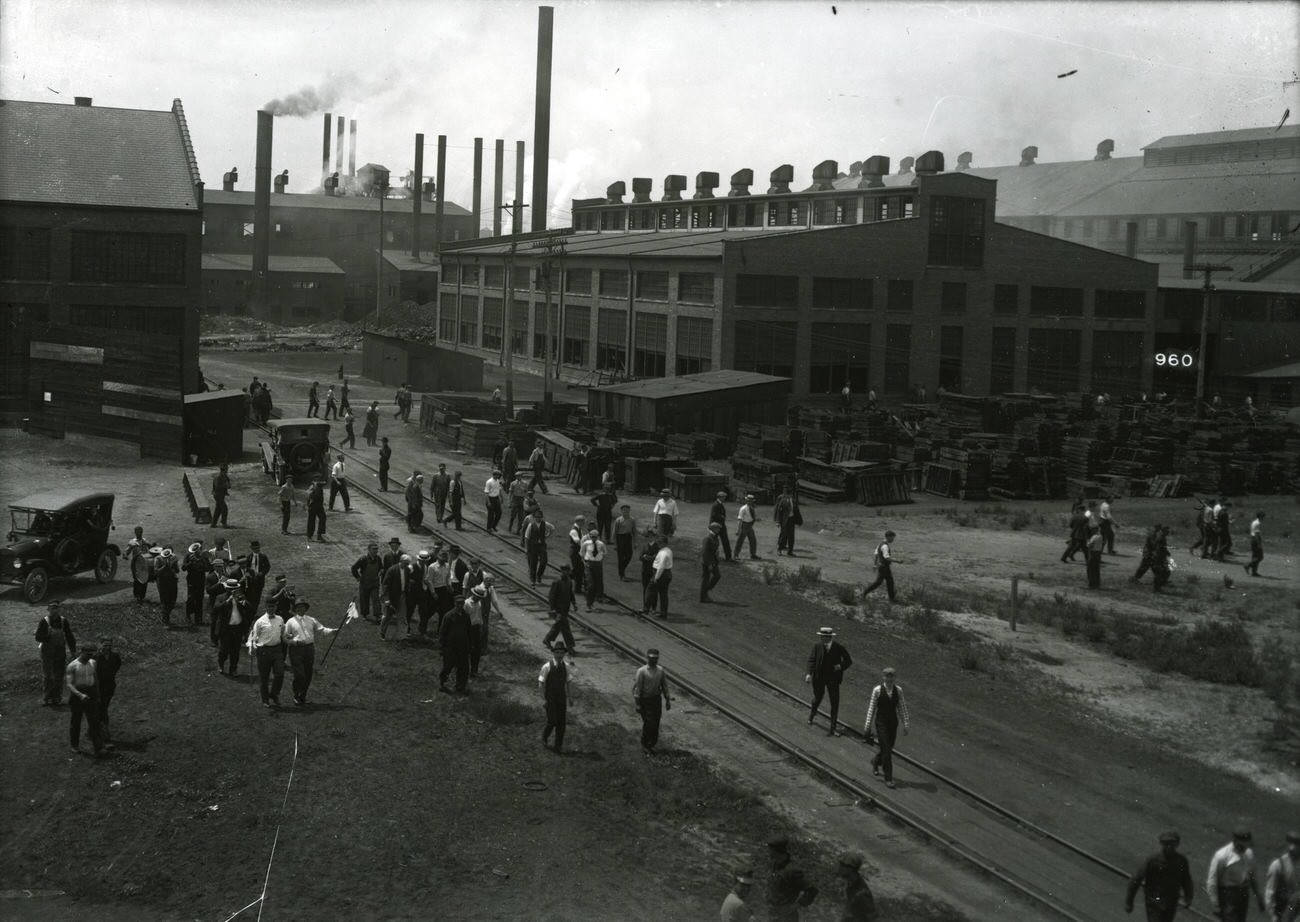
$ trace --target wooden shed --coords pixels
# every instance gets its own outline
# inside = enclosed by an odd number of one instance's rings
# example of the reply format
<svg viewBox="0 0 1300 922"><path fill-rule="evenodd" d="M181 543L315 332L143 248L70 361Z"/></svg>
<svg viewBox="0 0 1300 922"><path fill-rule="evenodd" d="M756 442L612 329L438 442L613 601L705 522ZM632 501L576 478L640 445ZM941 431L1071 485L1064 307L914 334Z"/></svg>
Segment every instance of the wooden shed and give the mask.
<svg viewBox="0 0 1300 922"><path fill-rule="evenodd" d="M238 390L216 390L184 396L183 424L184 432L184 460L186 464L211 464L239 460L243 450L243 436L244 424L248 416L249 394Z"/></svg>
<svg viewBox="0 0 1300 922"><path fill-rule="evenodd" d="M589 389L589 410L592 415L618 420L626 428L651 431L668 430L676 432L712 432L734 438L741 423L780 424L785 421L786 405L792 379L745 371L721 370L696 374L644 380Z"/></svg>
<svg viewBox="0 0 1300 922"><path fill-rule="evenodd" d="M418 341L366 331L363 335L362 376L395 387L406 381L415 392L465 391L483 391L483 358Z"/></svg>

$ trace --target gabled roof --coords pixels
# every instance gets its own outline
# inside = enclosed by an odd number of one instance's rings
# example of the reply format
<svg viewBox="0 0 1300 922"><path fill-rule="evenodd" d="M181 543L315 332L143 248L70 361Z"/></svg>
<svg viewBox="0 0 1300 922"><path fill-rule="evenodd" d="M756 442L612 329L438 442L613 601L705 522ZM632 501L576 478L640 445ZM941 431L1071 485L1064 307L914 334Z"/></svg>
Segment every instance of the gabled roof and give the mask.
<svg viewBox="0 0 1300 922"><path fill-rule="evenodd" d="M596 392L621 394L650 399L662 399L729 390L769 384L789 383L792 379L753 372L734 370L718 370L697 374L645 379L637 381L592 388Z"/></svg>
<svg viewBox="0 0 1300 922"><path fill-rule="evenodd" d="M293 256L272 254L269 258L269 271L273 273L294 273L344 275L344 271L331 260L323 257ZM203 253L201 257L201 271L228 271L251 272L252 266L252 254Z"/></svg>
<svg viewBox="0 0 1300 922"><path fill-rule="evenodd" d="M401 250L385 249L382 254L385 262L402 272L428 272L436 274L440 271L440 259L435 255L422 255L418 257L413 257L408 250Z"/></svg>
<svg viewBox="0 0 1300 922"><path fill-rule="evenodd" d="M1141 149L1147 150L1234 143L1247 143L1257 141L1299 138L1300 134L1300 125L1284 125L1279 128L1273 127L1264 127L1191 134L1165 136Z"/></svg>
<svg viewBox="0 0 1300 922"><path fill-rule="evenodd" d="M169 112L6 100L0 100L0 201L196 211L198 207L195 185L198 177L179 99Z"/></svg>
<svg viewBox="0 0 1300 922"><path fill-rule="evenodd" d="M1057 211L1062 215L1087 217L1132 214L1199 214L1221 212L1300 211L1300 161L1273 161L1268 169L1245 169L1249 164L1232 164L1233 170L1220 169L1212 173L1181 168L1145 168Z"/></svg>
<svg viewBox="0 0 1300 922"><path fill-rule="evenodd" d="M343 211L364 211L378 213L381 201L377 198L350 195L330 196L320 193L273 193L270 200L271 209L292 208ZM204 194L205 204L220 205L243 205L251 209L254 203L254 191L227 191L216 189L207 189ZM384 201L385 214L412 213L413 209L411 197L398 199L389 198ZM449 201L444 201L444 216L467 217L471 213L461 206ZM436 202L421 201L422 216L431 220L436 210Z"/></svg>

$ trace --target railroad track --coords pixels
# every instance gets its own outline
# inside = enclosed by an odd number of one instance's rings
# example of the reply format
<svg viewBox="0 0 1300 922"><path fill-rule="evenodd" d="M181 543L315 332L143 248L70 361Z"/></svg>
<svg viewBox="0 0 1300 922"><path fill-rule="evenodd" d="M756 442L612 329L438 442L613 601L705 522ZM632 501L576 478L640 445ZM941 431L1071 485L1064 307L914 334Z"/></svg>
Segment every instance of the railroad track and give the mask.
<svg viewBox="0 0 1300 922"><path fill-rule="evenodd" d="M896 750L893 757L932 781L923 813L909 804L905 794L885 795L863 770L862 751L842 752L843 747L810 749L803 717L808 705L804 694L795 694L729 658L661 619L641 617L639 610L611 597L598 612L572 615L571 620L606 645L636 660L647 646L658 646L672 665L674 682L809 770L830 779L861 803L875 808L997 880L1031 904L1073 922L1095 922L1113 917L1129 872L920 761ZM468 554L479 557L509 586L501 588L509 600L542 617L548 610L547 597L528 580L522 549L512 536L490 533L476 522L464 520L465 531L423 525L418 532L460 545ZM405 503L401 492L380 492L353 475L348 485L405 522ZM769 720L773 698L794 707L789 727ZM354 468L377 474L377 468L355 452L331 446L333 454L342 453ZM1184 916L1208 920L1212 917L1185 908ZM861 734L845 726L846 737L861 739ZM941 826L932 816L945 818Z"/></svg>

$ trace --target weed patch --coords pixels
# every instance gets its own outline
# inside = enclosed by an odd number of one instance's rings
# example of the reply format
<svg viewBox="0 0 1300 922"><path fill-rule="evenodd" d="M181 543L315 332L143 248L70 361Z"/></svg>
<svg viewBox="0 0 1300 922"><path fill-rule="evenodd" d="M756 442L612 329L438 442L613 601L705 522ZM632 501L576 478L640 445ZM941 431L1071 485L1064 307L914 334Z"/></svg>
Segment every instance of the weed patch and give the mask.
<svg viewBox="0 0 1300 922"><path fill-rule="evenodd" d="M796 592L811 588L821 581L821 568L802 564L797 571L790 571L785 578L790 588Z"/></svg>

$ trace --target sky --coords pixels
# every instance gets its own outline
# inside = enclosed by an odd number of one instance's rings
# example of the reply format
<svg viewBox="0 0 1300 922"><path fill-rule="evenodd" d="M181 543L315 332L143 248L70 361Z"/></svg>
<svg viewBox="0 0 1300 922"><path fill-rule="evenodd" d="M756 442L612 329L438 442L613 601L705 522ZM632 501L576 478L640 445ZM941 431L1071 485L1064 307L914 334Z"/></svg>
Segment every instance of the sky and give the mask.
<svg viewBox="0 0 1300 922"><path fill-rule="evenodd" d="M713 2L592 0L555 3L548 227L568 224L572 198L602 196L611 182L649 176L657 200L668 174L686 174L689 196L701 170L728 176L743 167L754 170L756 191L780 164L793 164L796 188L807 186L814 165L831 158L846 172L852 162L881 153L893 161L939 149L952 169L960 152L971 151L974 167L1015 164L1023 147L1037 145L1040 162L1091 159L1100 140L1114 139L1116 156L1139 156L1141 147L1165 135L1278 125L1287 109L1300 116L1300 4L1261 2L822 3L811 0ZM487 0L112 0L5 0L0 5L0 98L67 103L86 95L98 106L163 110L182 99L204 183L219 189L223 172L239 166L242 189L252 190L256 111L278 100L286 111L296 102L307 114L276 117L273 171L289 170L289 191L309 192L320 183L322 114L326 110L358 123L356 163L380 162L400 178L414 167L414 135L425 133L425 175L433 177L437 135L448 136L446 194L451 201L471 206L473 139L484 138L484 225L490 224L494 141L505 140L505 201L513 198L515 141L526 142L524 202L531 200L538 4Z"/></svg>

